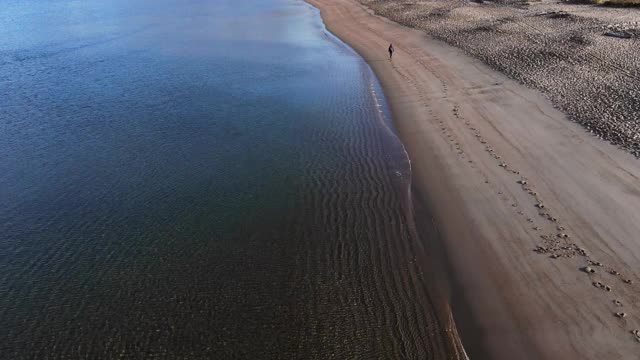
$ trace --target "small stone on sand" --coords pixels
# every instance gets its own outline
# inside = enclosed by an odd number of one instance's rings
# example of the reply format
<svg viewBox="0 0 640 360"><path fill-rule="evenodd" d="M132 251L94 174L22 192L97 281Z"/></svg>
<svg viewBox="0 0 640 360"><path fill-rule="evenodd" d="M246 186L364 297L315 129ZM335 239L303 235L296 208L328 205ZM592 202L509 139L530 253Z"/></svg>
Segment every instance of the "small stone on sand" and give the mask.
<svg viewBox="0 0 640 360"><path fill-rule="evenodd" d="M588 266L585 267L581 269L583 270L583 271L587 273L594 273L596 272L595 269L592 268Z"/></svg>

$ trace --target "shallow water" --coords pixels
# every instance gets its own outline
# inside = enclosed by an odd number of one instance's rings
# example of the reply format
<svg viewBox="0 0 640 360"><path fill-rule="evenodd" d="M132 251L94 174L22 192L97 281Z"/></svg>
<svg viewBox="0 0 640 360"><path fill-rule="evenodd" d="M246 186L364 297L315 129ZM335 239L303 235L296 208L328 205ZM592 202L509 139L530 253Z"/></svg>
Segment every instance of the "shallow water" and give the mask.
<svg viewBox="0 0 640 360"><path fill-rule="evenodd" d="M368 66L350 49L327 33L316 11L301 1L167 1L54 1L4 1L0 19L0 213L0 352L7 358L364 358L442 358L452 349L441 333L447 322L438 319L423 273L423 250L413 231L409 193L410 167L401 144L393 134L382 93Z"/></svg>

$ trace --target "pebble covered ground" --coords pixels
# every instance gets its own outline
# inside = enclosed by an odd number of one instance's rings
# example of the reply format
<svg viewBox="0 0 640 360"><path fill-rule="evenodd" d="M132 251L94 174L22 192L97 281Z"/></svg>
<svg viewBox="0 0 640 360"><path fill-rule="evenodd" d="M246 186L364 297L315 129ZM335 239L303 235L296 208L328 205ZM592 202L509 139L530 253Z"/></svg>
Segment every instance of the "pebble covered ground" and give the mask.
<svg viewBox="0 0 640 360"><path fill-rule="evenodd" d="M546 1L529 2L525 1L474 2L458 0L436 1L377 0L358 0L379 14L407 26L423 30L433 37L455 46L524 84L539 90L573 121L579 123L595 136L602 138L640 157L640 8L617 8Z"/></svg>

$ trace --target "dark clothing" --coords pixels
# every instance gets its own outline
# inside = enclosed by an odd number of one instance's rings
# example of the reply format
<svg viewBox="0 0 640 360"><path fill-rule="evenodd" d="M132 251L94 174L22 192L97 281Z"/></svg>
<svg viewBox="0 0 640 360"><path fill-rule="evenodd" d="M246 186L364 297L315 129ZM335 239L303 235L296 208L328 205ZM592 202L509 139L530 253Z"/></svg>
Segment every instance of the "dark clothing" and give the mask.
<svg viewBox="0 0 640 360"><path fill-rule="evenodd" d="M393 46L391 43L388 49L390 58L392 58L392 57L394 50Z"/></svg>

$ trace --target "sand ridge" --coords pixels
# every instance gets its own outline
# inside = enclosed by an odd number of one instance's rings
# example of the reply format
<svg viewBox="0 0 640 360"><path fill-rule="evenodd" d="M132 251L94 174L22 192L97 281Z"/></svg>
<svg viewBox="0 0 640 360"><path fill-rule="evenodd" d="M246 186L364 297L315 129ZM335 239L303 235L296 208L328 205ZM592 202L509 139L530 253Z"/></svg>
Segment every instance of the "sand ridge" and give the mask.
<svg viewBox="0 0 640 360"><path fill-rule="evenodd" d="M632 155L585 133L581 127L570 121L537 92L522 86L458 50L430 38L420 31L407 28L375 15L354 0L309 0L320 9L329 30L352 46L372 67L383 85L399 132L411 157L414 181L422 198L433 214L452 264L453 276L462 287L451 293L455 318L457 301L469 307L471 317L455 319L471 358L520 359L633 359L640 350L637 330L640 326L640 303L637 299L640 270L640 166ZM392 42L396 50L393 61L389 61L386 48ZM467 323L474 323L480 332L471 332Z"/></svg>

